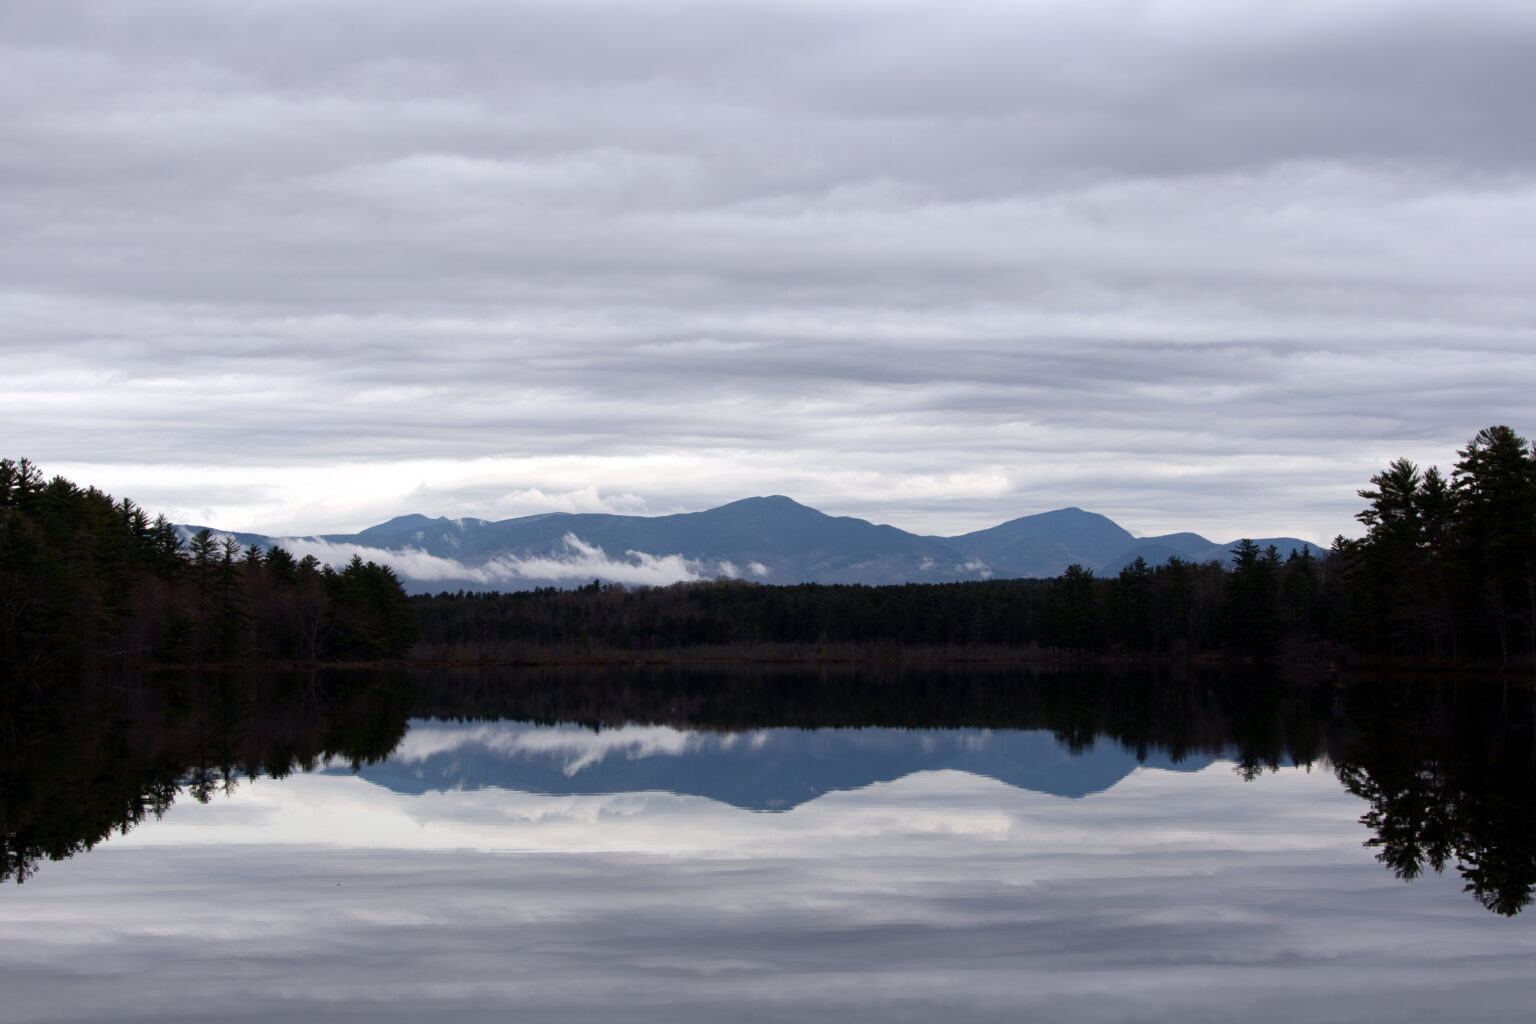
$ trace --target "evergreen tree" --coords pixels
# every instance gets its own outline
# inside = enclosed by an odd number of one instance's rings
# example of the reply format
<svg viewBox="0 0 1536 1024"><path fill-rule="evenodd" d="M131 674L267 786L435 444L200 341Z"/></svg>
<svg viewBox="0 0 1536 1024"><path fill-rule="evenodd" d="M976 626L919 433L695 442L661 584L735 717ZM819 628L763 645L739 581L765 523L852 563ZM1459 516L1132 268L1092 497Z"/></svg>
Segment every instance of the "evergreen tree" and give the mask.
<svg viewBox="0 0 1536 1024"><path fill-rule="evenodd" d="M1455 564L1463 596L1478 613L1474 627L1487 650L1506 659L1519 652L1536 652L1536 455L1527 441L1505 425L1482 429L1459 454L1453 477L1457 503L1457 548Z"/></svg>
<svg viewBox="0 0 1536 1024"><path fill-rule="evenodd" d="M1444 479L1435 468L1423 475L1411 460L1397 458L1383 472L1370 477L1374 488L1356 492L1370 504L1355 516L1368 530L1361 544L1350 548L1349 569L1357 590L1357 617L1353 638L1357 646L1392 654L1423 654L1449 640L1428 626L1432 595L1438 583L1434 569L1432 538L1444 536L1454 506Z"/></svg>
<svg viewBox="0 0 1536 1024"><path fill-rule="evenodd" d="M0 459L0 670L22 665L32 670L75 671L87 665L131 666L148 662L226 661L273 656L334 657L341 653L327 642L338 623L375 657L400 657L410 648L416 627L402 587L390 570L368 563L341 575L311 557L298 564L279 548L269 557L202 529L184 550L175 528L161 515L152 521L138 505L57 477L45 483L31 463Z"/></svg>
<svg viewBox="0 0 1536 1024"><path fill-rule="evenodd" d="M1262 552L1252 540L1244 538L1233 550L1233 565L1225 586L1227 615L1228 643L1234 650L1262 658L1271 657L1275 652L1280 633L1281 613L1279 596L1280 566L1278 550L1272 545Z"/></svg>
<svg viewBox="0 0 1536 1024"><path fill-rule="evenodd" d="M1042 640L1045 645L1082 653L1100 651L1100 619L1094 573L1074 562L1053 583L1047 599Z"/></svg>
<svg viewBox="0 0 1536 1024"><path fill-rule="evenodd" d="M1309 545L1304 544L1300 552L1293 549L1286 561L1282 575L1282 597L1284 624L1288 631L1309 639L1316 637L1320 607L1320 571Z"/></svg>
<svg viewBox="0 0 1536 1024"><path fill-rule="evenodd" d="M1129 650L1135 652L1151 651L1154 643L1153 592L1154 571L1140 555L1133 562L1122 568L1115 582L1114 602L1117 638Z"/></svg>

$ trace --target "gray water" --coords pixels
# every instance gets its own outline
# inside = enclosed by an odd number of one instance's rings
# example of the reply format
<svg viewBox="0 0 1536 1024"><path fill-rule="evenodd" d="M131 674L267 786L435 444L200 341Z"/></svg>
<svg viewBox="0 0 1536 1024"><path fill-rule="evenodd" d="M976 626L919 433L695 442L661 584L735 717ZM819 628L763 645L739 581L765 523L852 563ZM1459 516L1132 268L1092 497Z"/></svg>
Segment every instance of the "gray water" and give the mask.
<svg viewBox="0 0 1536 1024"><path fill-rule="evenodd" d="M1442 871L1394 871L1379 860L1378 831L1405 827L1363 821L1395 767L1365 759L1341 769L1328 755L1256 766L1252 754L1218 743L1176 752L1039 728L710 728L639 721L589 725L414 718L381 763L326 762L281 778L240 776L63 861L42 860L24 883L0 891L0 1021L1019 1021L1528 1021L1536 989L1536 916L1489 908L1468 892L1455 850ZM1426 775L1416 760L1402 777Z"/></svg>

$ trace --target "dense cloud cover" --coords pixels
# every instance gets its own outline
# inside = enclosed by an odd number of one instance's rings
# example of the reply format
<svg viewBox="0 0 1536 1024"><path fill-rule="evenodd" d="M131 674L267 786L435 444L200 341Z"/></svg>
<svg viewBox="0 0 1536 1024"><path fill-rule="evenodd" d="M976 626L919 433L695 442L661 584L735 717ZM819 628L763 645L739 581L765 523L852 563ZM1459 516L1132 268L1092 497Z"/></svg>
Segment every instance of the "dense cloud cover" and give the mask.
<svg viewBox="0 0 1536 1024"><path fill-rule="evenodd" d="M1354 491L1394 456L1442 463L1481 426L1505 421L1527 432L1536 378L1536 145L1526 105L1536 90L1536 8L1525 2L1198 3L637 2L78 2L0 3L0 346L8 370L0 418L5 453L139 499L182 520L275 533L353 530L403 511L496 518L543 510L665 512L769 493L923 532L954 533L1069 504L1103 512L1135 531L1328 537L1353 529Z"/></svg>

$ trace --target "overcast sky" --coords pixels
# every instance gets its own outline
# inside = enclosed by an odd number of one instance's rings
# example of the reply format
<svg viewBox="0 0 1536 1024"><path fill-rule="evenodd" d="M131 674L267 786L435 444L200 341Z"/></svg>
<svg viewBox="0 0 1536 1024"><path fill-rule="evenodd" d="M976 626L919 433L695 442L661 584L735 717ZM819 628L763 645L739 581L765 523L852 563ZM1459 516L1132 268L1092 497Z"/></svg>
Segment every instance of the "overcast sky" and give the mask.
<svg viewBox="0 0 1536 1024"><path fill-rule="evenodd" d="M921 532L955 533L1070 504L1106 514L1139 535L1193 529L1214 539L1285 534L1321 540L1356 531L1357 489L1394 456L1447 465L1477 428L1498 422L1536 433L1536 4L1509 2L971 2L243 0L0 0L0 451L192 522L273 533L355 530L402 512L497 518L551 509L663 513L769 493Z"/></svg>

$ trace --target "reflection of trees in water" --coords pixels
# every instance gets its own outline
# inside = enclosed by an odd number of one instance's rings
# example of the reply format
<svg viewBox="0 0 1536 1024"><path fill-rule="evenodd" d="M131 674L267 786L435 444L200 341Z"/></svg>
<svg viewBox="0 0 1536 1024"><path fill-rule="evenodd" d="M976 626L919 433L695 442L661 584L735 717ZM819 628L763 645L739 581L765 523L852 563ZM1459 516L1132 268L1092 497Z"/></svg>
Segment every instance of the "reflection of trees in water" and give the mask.
<svg viewBox="0 0 1536 1024"><path fill-rule="evenodd" d="M182 793L202 802L234 790L241 778L281 777L329 758L344 758L355 767L387 757L404 733L410 705L410 680L401 674L342 675L308 673L287 675L189 674L132 681L7 681L0 684L4 726L0 733L0 879L26 880L44 859L61 860L163 814Z"/></svg>
<svg viewBox="0 0 1536 1024"><path fill-rule="evenodd" d="M24 683L0 683L0 878L25 879L42 859L62 859L163 813L180 793L205 801L259 775L279 778L336 756L358 766L387 757L402 737L408 716L585 724L593 729L635 723L728 731L770 728L1048 729L1074 752L1111 740L1144 758L1156 750L1176 761L1195 753L1231 757L1248 780L1288 764L1330 762L1343 785L1369 805L1361 820L1382 863L1406 880L1454 864L1474 897L1495 913L1513 915L1531 903L1536 887L1536 689L1483 680L1458 684L1397 679L1338 683L1219 672L1010 666L809 667L760 665L394 673L176 676L126 684L33 688Z"/></svg>
<svg viewBox="0 0 1536 1024"><path fill-rule="evenodd" d="M762 664L730 668L680 665L594 669L546 668L430 672L419 675L418 716L451 719L503 719L609 727L635 723L727 730L790 728L1047 729L1076 753L1106 738L1136 751L1163 750L1176 761L1195 753L1223 755L1235 748L1258 764L1309 763L1324 754L1333 700L1328 684L1287 682L1272 677L1125 667L930 665L812 666Z"/></svg>
<svg viewBox="0 0 1536 1024"><path fill-rule="evenodd" d="M675 666L655 669L537 669L429 674L422 676L420 714L446 718L506 718L612 727L632 722L715 729L858 727L1048 729L1076 753L1108 738L1145 757L1156 748L1176 761L1197 752L1234 758L1238 774L1249 781L1288 764L1309 765L1328 759L1345 788L1370 804L1361 821L1375 834L1367 841L1384 864L1405 880L1454 863L1479 903L1508 916L1530 904L1536 888L1536 747L1532 726L1536 689L1484 679L1457 684L1434 680L1376 679L1337 683L1248 674L1025 666L868 668L757 666L734 670Z"/></svg>
<svg viewBox="0 0 1536 1024"><path fill-rule="evenodd" d="M1370 804L1361 821L1376 834L1367 844L1377 850L1377 859L1403 879L1417 878L1427 867L1439 873L1453 863L1474 897L1491 911L1512 916L1531 904L1536 886L1536 689L1488 681L1451 685L1397 680L1387 683L1350 687L1342 710L1350 727L1348 745L1334 755L1336 773L1347 789Z"/></svg>

